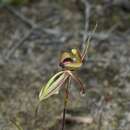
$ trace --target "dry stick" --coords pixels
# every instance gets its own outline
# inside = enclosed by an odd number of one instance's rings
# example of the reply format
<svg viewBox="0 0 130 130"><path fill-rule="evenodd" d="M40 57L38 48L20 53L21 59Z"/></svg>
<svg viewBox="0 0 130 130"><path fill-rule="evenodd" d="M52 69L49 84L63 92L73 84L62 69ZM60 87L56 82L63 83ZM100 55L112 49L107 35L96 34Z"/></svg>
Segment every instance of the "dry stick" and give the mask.
<svg viewBox="0 0 130 130"><path fill-rule="evenodd" d="M40 26L36 24L32 21L27 18L11 6L2 6L6 9L16 17L19 19L25 24L32 29L26 34L25 35L17 44L13 46L13 48L9 51L7 53L5 57L5 60L8 60L11 55L13 55L13 54L18 47L20 47L20 45L24 43L31 35L34 30L37 29L41 30L43 33L54 34L52 35L58 34L58 35L62 33L60 32L59 32L55 29L49 29L43 28Z"/></svg>
<svg viewBox="0 0 130 130"><path fill-rule="evenodd" d="M44 29L39 25L27 18L15 9L11 6L4 6L7 10L19 19L25 24L29 27L32 28L42 30L40 31L52 34L58 34L56 33L60 34L62 32L59 32L55 29L48 29L44 28Z"/></svg>
<svg viewBox="0 0 130 130"><path fill-rule="evenodd" d="M98 123L97 130L101 130L102 126L102 121L103 115L103 111L105 103L104 97L102 97L100 107L99 113L97 114L99 114L99 118Z"/></svg>
<svg viewBox="0 0 130 130"><path fill-rule="evenodd" d="M15 9L13 7L9 6L4 6L7 10L19 19L25 24L29 27L35 29L39 29L44 32L53 34L57 33L56 30L52 29L42 29L41 26L40 26L29 19L27 18Z"/></svg>
<svg viewBox="0 0 130 130"><path fill-rule="evenodd" d="M31 29L18 43L14 45L12 49L9 51L8 52L5 57L6 60L8 60L13 53L14 53L17 48L21 46L21 44L27 40L31 35L34 30L35 29Z"/></svg>
<svg viewBox="0 0 130 130"><path fill-rule="evenodd" d="M18 18L29 27L32 29L15 45L13 47L7 54L5 57L5 58L7 61L10 57L15 51L19 46L20 48L20 45L26 41L31 35L34 30L37 26L37 25L28 19L23 15L19 12L16 11L13 7L9 6L4 6L4 8L5 8L11 13Z"/></svg>
<svg viewBox="0 0 130 130"><path fill-rule="evenodd" d="M17 10L10 6L4 6L6 9L16 17L21 20L24 24L28 25L28 27L41 30L42 32L51 34L55 35L54 34L60 35L62 32L56 29L43 28L39 25L35 23L29 19L27 18L23 15L21 15L23 14L17 11Z"/></svg>
<svg viewBox="0 0 130 130"><path fill-rule="evenodd" d="M65 91L64 100L64 107L63 112L62 123L61 130L64 130L65 124L65 119L66 109L68 101L68 95L69 91L68 93L68 88L70 84L70 80L72 80L70 78L72 77L69 77L66 83Z"/></svg>
<svg viewBox="0 0 130 130"><path fill-rule="evenodd" d="M102 126L102 116L103 118L102 111L99 116L99 118L97 130L101 130Z"/></svg>
<svg viewBox="0 0 130 130"><path fill-rule="evenodd" d="M13 7L9 6L4 6L7 10L17 17L23 22L27 25L32 28L17 44L13 46L13 47L9 52L8 50L6 57L5 55L5 59L8 60L11 55L13 55L13 54L18 47L20 47L20 45L24 43L30 36L32 32L36 29L40 29L43 33L55 34L60 33L56 31L58 30L52 29L48 29L42 28L36 24L32 22L32 21L28 19L23 15L19 12L16 11ZM87 37L88 39L93 36L94 37L99 38L100 40L109 38L110 36L109 37L111 30L111 28L109 32L108 30L107 34L105 33L96 33L98 34L91 32L93 33L89 32L88 33L89 23L90 11L91 7L89 3L89 2L84 0L85 10L85 30L83 34L82 32L83 36L83 44L82 42L81 46L84 45L86 41ZM83 47L79 47L81 48ZM112 29L113 31L113 28Z"/></svg>
<svg viewBox="0 0 130 130"><path fill-rule="evenodd" d="M96 32L92 35L93 32L89 31L88 33L87 31L87 35L86 33L87 37L91 36L99 40L105 40L111 38L110 34L106 31L107 32ZM85 35L84 32L80 32L80 34Z"/></svg>
<svg viewBox="0 0 130 130"><path fill-rule="evenodd" d="M82 53L82 62L87 54L90 43L90 41L92 37L90 35L87 40L87 43ZM97 28L97 24L96 24L92 33L92 36L94 34Z"/></svg>
<svg viewBox="0 0 130 130"><path fill-rule="evenodd" d="M35 120L34 120L33 124L35 127L37 116L38 116L38 112L41 102L40 100L36 106L36 107L34 111L34 116Z"/></svg>
<svg viewBox="0 0 130 130"><path fill-rule="evenodd" d="M8 60L11 55L13 55L13 54L18 47L20 47L20 45L24 43L30 36L32 32L36 29L40 29L43 33L55 34L60 33L62 32L57 32L57 30L53 29L46 29L39 26L30 20L28 19L23 15L19 12L18 12L11 6L7 6L3 5L5 6L1 6L5 8L11 13L18 18L25 24L32 28L19 42L15 45L14 46L9 52L8 50L6 57L5 55L5 59ZM106 39L110 38L110 33L102 32L104 33L94 33L94 34L90 32L86 32L88 31L89 24L90 10L91 5L90 7L90 4L86 1L84 0L85 10L85 31L82 33L82 32L80 33L84 35L83 36L83 42L80 47L81 49L83 44L84 46L84 42L85 43L87 38L93 35L93 37L94 37L100 40ZM67 32L66 34L68 34Z"/></svg>
<svg viewBox="0 0 130 130"><path fill-rule="evenodd" d="M19 12L16 12L18 11L13 8L14 7L8 6L4 6L7 10L19 19L25 24L27 25L31 28L38 29L45 33L54 34L52 35L57 34L58 35L62 33L62 32L56 29L43 28L39 25L30 20L23 15Z"/></svg>
<svg viewBox="0 0 130 130"><path fill-rule="evenodd" d="M90 14L91 7L90 3L86 0L84 0L85 8L85 32L87 32L89 28L89 24ZM86 40L87 36L85 34L84 37L84 43Z"/></svg>
<svg viewBox="0 0 130 130"><path fill-rule="evenodd" d="M4 6L5 10L6 9L11 13L18 18L29 27L32 28L36 27L36 24L34 23L30 20L26 18L26 17L16 10L11 6Z"/></svg>
<svg viewBox="0 0 130 130"><path fill-rule="evenodd" d="M8 51L6 56L5 57L5 58L7 61L10 57L15 51L19 46L20 48L20 45L26 41L31 35L34 30L37 26L36 24L29 20L23 15L19 12L16 11L13 7L9 6L4 6L5 10L6 9L11 13L18 18L29 27L32 29L15 45L13 47L10 51Z"/></svg>
<svg viewBox="0 0 130 130"><path fill-rule="evenodd" d="M91 7L88 1L86 0L84 0L82 1L85 7L84 16L84 25L85 23L84 28L83 41L80 47L81 49L83 48L85 47L83 47L86 41L88 36L87 37L88 28L89 30L89 25L90 11Z"/></svg>
<svg viewBox="0 0 130 130"><path fill-rule="evenodd" d="M89 124L93 123L93 118L88 116L74 116L70 114L67 114L66 112L66 116L65 120L69 122L78 123ZM57 117L58 120L62 120L62 117L60 116Z"/></svg>
<svg viewBox="0 0 130 130"><path fill-rule="evenodd" d="M19 124L15 121L11 119L10 118L11 123L19 130L24 130L21 126L20 124Z"/></svg>

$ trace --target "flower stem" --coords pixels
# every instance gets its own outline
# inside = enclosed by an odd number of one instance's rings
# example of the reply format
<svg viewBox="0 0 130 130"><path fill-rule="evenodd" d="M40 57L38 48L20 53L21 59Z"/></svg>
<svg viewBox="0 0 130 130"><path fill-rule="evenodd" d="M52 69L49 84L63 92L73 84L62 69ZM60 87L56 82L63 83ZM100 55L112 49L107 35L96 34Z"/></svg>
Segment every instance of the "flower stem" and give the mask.
<svg viewBox="0 0 130 130"><path fill-rule="evenodd" d="M66 109L68 101L68 95L69 93L68 88L70 84L70 77L69 77L66 83L64 97L64 107L63 112L62 123L61 130L64 130L65 125L65 121Z"/></svg>

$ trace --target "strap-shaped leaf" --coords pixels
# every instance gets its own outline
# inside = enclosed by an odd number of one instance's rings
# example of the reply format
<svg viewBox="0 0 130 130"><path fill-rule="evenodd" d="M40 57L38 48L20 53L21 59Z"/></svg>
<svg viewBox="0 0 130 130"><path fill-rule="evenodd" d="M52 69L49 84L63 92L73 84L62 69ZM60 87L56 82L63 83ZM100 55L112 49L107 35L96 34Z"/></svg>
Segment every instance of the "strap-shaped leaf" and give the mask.
<svg viewBox="0 0 130 130"><path fill-rule="evenodd" d="M49 80L45 86L43 86L40 92L39 96L39 100L41 101L55 94L58 94L61 86L62 86L68 77L69 76L68 73L65 72L65 71L61 71L57 73Z"/></svg>

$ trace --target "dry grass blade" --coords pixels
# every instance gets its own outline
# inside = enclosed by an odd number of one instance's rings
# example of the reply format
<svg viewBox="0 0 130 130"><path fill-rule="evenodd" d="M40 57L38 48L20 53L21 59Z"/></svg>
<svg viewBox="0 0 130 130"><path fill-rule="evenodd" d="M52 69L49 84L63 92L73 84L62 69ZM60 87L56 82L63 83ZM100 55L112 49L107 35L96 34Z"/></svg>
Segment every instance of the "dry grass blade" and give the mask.
<svg viewBox="0 0 130 130"><path fill-rule="evenodd" d="M24 130L21 126L19 122L18 121L10 120L13 125L19 130Z"/></svg>
<svg viewBox="0 0 130 130"><path fill-rule="evenodd" d="M82 55L82 59L83 61L88 51L89 45L90 47L90 41L92 37L92 36L89 36L87 40L86 46L83 51ZM92 32L92 35L94 34L97 28L97 24L96 24Z"/></svg>

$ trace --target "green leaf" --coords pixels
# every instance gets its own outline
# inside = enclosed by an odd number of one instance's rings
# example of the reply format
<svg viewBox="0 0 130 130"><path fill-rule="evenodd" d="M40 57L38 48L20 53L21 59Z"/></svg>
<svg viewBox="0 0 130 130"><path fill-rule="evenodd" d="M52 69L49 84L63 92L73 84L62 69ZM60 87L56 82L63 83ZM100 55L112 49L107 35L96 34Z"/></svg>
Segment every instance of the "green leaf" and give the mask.
<svg viewBox="0 0 130 130"><path fill-rule="evenodd" d="M58 94L61 86L64 84L69 75L65 71L61 71L57 73L47 82L48 83L44 86L43 86L39 94L39 100L41 101L55 94Z"/></svg>

